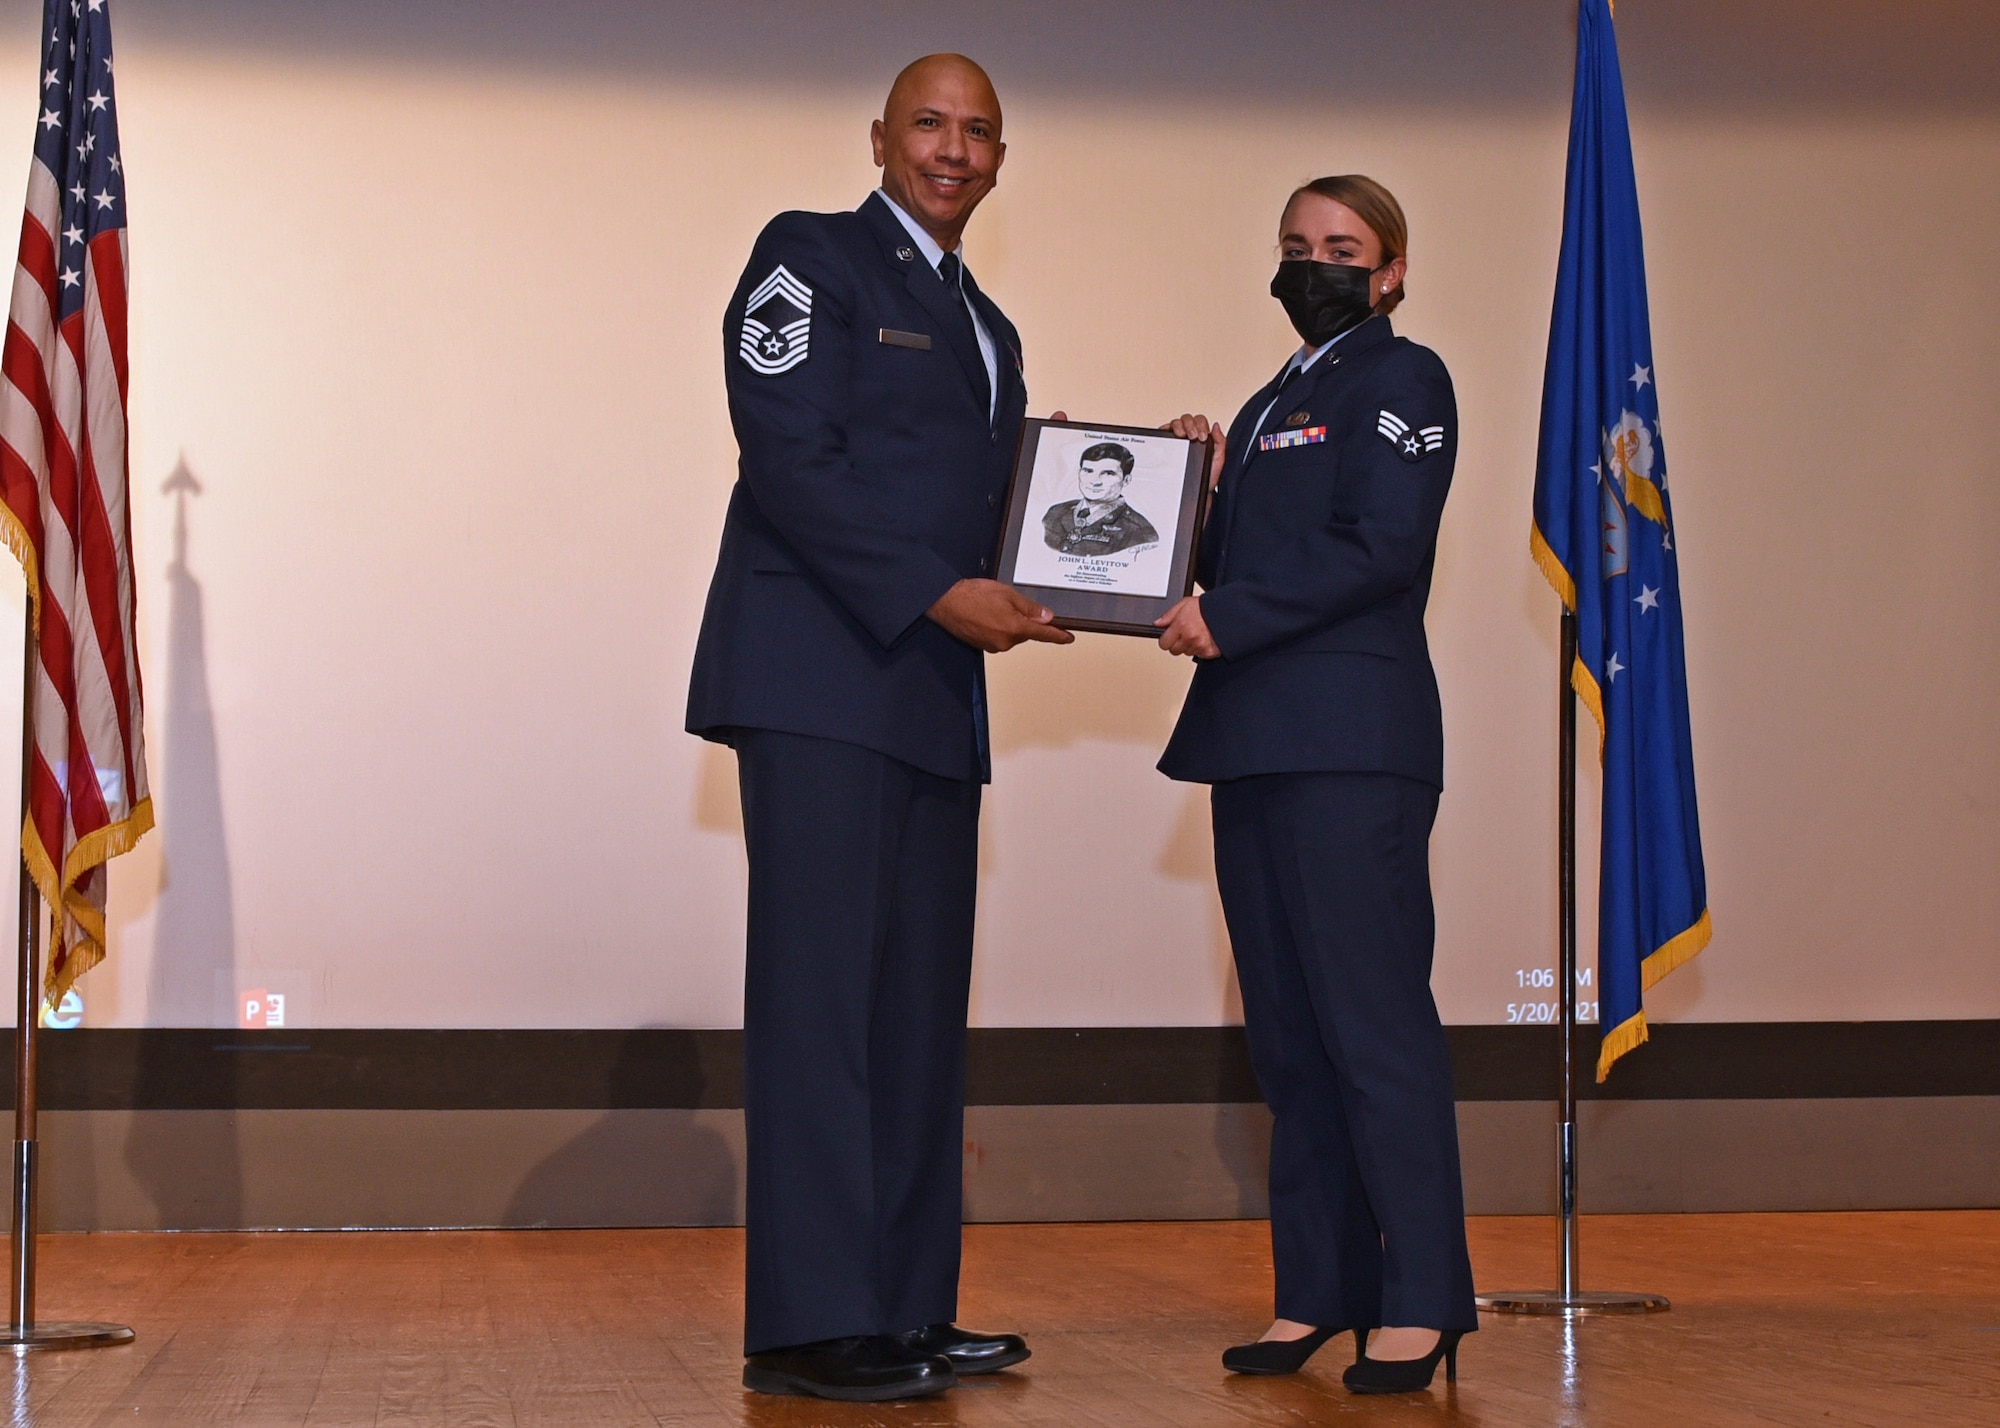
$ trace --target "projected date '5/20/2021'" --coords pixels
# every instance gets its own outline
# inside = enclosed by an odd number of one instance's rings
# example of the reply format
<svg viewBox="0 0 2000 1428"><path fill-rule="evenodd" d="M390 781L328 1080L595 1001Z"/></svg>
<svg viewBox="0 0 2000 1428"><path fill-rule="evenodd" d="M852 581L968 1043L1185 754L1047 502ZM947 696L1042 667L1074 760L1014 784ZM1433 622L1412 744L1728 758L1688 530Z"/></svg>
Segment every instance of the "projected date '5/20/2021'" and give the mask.
<svg viewBox="0 0 2000 1428"><path fill-rule="evenodd" d="M1516 970L1517 988L1531 997L1541 991L1547 999L1514 1001L1505 1004L1505 1024L1554 1024L1561 1019L1561 1005L1556 996L1557 975L1553 967ZM1578 1023L1595 1023L1598 1018L1598 1006L1594 996L1594 968L1579 968L1576 974L1578 994L1576 1012Z"/></svg>

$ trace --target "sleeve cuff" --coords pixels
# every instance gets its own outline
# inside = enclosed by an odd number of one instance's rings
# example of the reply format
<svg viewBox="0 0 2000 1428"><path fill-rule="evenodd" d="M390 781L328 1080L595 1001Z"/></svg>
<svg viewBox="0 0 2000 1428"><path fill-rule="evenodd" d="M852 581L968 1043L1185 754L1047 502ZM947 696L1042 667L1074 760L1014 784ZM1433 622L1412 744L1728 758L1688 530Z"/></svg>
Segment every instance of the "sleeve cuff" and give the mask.
<svg viewBox="0 0 2000 1428"><path fill-rule="evenodd" d="M1222 659L1226 661L1240 654L1244 643L1243 632L1232 608L1235 602L1228 600L1226 591L1218 589L1206 592L1197 598L1203 619Z"/></svg>
<svg viewBox="0 0 2000 1428"><path fill-rule="evenodd" d="M891 602L885 602L879 618L869 620L871 631L884 648L892 648L903 640L927 618L928 612L937 601L963 578L940 558L933 556L930 562L931 568L920 576L913 576L904 589L904 596Z"/></svg>

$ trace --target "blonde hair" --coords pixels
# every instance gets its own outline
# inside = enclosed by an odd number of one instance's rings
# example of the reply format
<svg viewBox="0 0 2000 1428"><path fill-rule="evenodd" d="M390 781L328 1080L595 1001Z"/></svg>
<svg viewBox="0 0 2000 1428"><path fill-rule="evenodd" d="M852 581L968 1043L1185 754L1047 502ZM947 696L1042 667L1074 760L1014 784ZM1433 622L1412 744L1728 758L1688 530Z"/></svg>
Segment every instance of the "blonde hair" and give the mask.
<svg viewBox="0 0 2000 1428"><path fill-rule="evenodd" d="M1295 189L1286 202L1286 211L1302 195L1312 193L1342 204L1354 212L1375 234L1382 247L1382 265L1407 256L1408 232L1404 211L1394 195L1382 184L1364 175L1350 174L1317 178ZM1407 295L1405 284L1399 281L1397 287L1382 298L1377 310L1385 314L1392 312Z"/></svg>

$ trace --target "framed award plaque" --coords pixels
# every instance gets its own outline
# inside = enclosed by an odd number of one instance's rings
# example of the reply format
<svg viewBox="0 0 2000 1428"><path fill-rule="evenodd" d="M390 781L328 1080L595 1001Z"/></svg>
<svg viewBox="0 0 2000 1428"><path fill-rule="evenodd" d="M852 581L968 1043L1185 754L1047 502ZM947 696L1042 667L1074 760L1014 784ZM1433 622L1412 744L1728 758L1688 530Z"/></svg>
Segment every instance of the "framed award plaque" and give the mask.
<svg viewBox="0 0 2000 1428"><path fill-rule="evenodd" d="M995 575L1049 608L1063 629L1159 637L1153 622L1193 589L1195 544L1206 512L1211 443L1183 439L1163 430L1032 418L1025 421L1011 482Z"/></svg>

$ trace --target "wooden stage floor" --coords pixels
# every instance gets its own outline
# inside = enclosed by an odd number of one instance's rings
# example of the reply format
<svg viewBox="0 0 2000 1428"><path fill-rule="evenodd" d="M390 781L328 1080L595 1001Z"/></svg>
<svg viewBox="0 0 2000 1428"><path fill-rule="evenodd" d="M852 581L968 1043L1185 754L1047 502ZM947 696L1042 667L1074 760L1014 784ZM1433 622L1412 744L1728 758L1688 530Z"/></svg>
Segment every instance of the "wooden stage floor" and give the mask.
<svg viewBox="0 0 2000 1428"><path fill-rule="evenodd" d="M1460 1383L1408 1399L1352 1399L1339 1386L1343 1339L1296 1379L1248 1380L1223 1373L1219 1349L1267 1323L1270 1265L1262 1222L985 1226L968 1229L963 1321L1028 1333L1036 1356L1019 1371L973 1381L941 1399L881 1408L751 1396L738 1387L741 1233L731 1230L61 1235L42 1240L43 1317L124 1319L139 1332L132 1346L16 1360L8 1409L12 1424L623 1425L931 1428L935 1425L1299 1425L1358 1422L1493 1425L2000 1425L2000 1212L1601 1217L1584 1222L1587 1287L1661 1291L1675 1301L1668 1314L1578 1324L1490 1317L1462 1351ZM1498 1289L1544 1286L1552 1274L1552 1229L1544 1219L1482 1219L1471 1222L1477 1282Z"/></svg>

